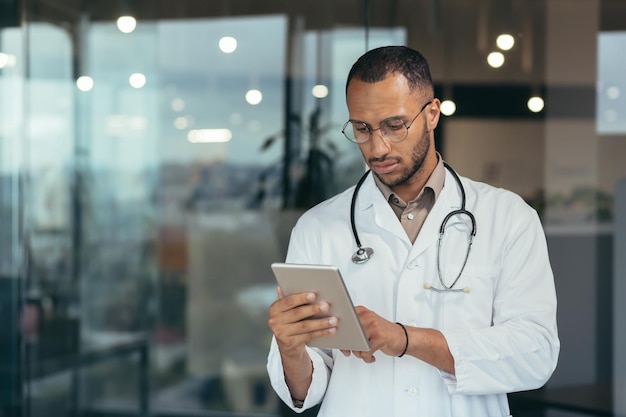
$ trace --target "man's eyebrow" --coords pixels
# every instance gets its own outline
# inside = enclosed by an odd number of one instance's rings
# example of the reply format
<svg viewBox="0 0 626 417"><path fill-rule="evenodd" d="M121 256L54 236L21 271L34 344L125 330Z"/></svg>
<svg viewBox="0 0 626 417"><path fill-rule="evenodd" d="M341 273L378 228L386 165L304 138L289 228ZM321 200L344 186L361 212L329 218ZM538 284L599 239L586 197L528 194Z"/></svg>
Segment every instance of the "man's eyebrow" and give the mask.
<svg viewBox="0 0 626 417"><path fill-rule="evenodd" d="M406 115L396 115L385 118L380 122L392 119L398 119L402 120L404 119L408 119L412 116Z"/></svg>
<svg viewBox="0 0 626 417"><path fill-rule="evenodd" d="M383 122L387 121L391 119L398 119L402 120L410 118L410 116L404 115L393 115L380 120L379 124ZM349 119L348 122L353 122L362 123L368 126L372 126L372 125L364 121L357 119Z"/></svg>

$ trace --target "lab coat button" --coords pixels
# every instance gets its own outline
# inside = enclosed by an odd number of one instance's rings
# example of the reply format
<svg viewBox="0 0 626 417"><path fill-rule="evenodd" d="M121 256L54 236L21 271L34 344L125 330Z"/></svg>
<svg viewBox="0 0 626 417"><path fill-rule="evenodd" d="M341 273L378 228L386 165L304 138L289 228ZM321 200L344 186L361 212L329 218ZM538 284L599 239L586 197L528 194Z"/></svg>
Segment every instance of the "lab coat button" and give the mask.
<svg viewBox="0 0 626 417"><path fill-rule="evenodd" d="M411 270L415 269L418 265L416 262L410 262L407 266L407 268Z"/></svg>
<svg viewBox="0 0 626 417"><path fill-rule="evenodd" d="M418 389L415 387L411 387L407 389L407 393L411 396L416 396L418 393Z"/></svg>

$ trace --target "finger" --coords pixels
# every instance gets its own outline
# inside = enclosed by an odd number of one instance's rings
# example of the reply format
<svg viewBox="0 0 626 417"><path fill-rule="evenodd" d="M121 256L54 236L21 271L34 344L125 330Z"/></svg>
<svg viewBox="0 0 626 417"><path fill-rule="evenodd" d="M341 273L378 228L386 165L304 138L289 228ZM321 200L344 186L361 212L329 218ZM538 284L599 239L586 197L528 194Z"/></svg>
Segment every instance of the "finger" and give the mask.
<svg viewBox="0 0 626 417"><path fill-rule="evenodd" d="M326 328L319 330L313 331L306 333L308 341L314 339L324 336L330 335L336 333L337 329L334 325L331 327Z"/></svg>
<svg viewBox="0 0 626 417"><path fill-rule="evenodd" d="M288 326L289 327L285 332L293 336L306 334L307 335L312 335L311 338L318 337L333 328L332 332L336 332L336 329L338 321L336 317L328 317L330 318L312 319L302 320L293 324Z"/></svg>
<svg viewBox="0 0 626 417"><path fill-rule="evenodd" d="M375 362L375 358L373 354L369 352L359 352L353 351L352 353L357 357L361 359L365 362L367 363L371 363Z"/></svg>
<svg viewBox="0 0 626 417"><path fill-rule="evenodd" d="M318 316L323 316L328 312L330 308L329 304L325 302L313 304L308 304L289 309L279 304L283 300L277 300L270 308L270 312L268 321L268 325L276 336L283 335L290 336L297 335L336 326L336 318L334 318L335 324L328 324L329 317L313 317Z"/></svg>
<svg viewBox="0 0 626 417"><path fill-rule="evenodd" d="M367 363L374 363L376 360L375 356L371 355L367 355L362 359Z"/></svg>
<svg viewBox="0 0 626 417"><path fill-rule="evenodd" d="M355 309L359 318L359 319L364 326L365 326L374 321L375 321L378 316L375 313L368 309L362 306L357 306Z"/></svg>
<svg viewBox="0 0 626 417"><path fill-rule="evenodd" d="M351 351L349 350L340 350L343 355L347 357L351 356Z"/></svg>
<svg viewBox="0 0 626 417"><path fill-rule="evenodd" d="M370 310L365 307L361 305L357 306L355 308L356 313L360 316L363 316L369 313L372 310Z"/></svg>
<svg viewBox="0 0 626 417"><path fill-rule="evenodd" d="M310 304L314 301L316 297L315 293L309 292L304 293L300 293L284 296L278 300L274 302L270 308L270 313L281 313L301 306Z"/></svg>
<svg viewBox="0 0 626 417"><path fill-rule="evenodd" d="M300 322L282 326L278 328L274 331L279 346L283 346L287 347L306 343L311 340L323 336L325 336L336 333L337 318L332 317L328 319L306 320Z"/></svg>
<svg viewBox="0 0 626 417"><path fill-rule="evenodd" d="M289 315L289 322L316 323L312 321L314 317L322 320L322 323L325 319L329 319L331 317L325 317L325 315L330 309L330 305L326 302L322 302L318 304L310 304L299 306L285 313Z"/></svg>

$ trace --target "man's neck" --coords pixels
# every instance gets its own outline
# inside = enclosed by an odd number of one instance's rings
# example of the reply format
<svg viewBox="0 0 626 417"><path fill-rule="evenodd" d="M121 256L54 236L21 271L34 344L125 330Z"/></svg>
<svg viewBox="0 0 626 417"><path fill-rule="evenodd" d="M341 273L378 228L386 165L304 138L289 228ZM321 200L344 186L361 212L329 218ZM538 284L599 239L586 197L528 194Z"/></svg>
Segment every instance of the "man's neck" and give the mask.
<svg viewBox="0 0 626 417"><path fill-rule="evenodd" d="M420 169L408 180L402 184L391 188L394 193L404 201L407 202L416 198L424 187L438 163L437 153L433 152L428 155Z"/></svg>

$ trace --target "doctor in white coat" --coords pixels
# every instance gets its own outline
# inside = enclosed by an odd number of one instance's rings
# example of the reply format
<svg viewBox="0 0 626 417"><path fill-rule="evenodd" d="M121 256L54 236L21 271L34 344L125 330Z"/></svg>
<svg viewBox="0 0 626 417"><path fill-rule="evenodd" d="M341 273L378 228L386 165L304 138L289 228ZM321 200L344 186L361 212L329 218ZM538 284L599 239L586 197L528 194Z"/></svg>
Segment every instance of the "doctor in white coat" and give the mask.
<svg viewBox="0 0 626 417"><path fill-rule="evenodd" d="M514 193L457 176L435 149L433 132L440 118L440 101L435 97L428 64L419 52L401 46L377 48L364 54L351 68L346 87L350 119L343 128L347 138L357 143L371 171L364 176L362 183L312 208L301 217L293 229L286 261L292 263L338 265L372 347L367 353L311 348L305 342L322 335L333 334L341 323L336 318L310 319L313 315L329 310L327 303L316 301L314 292L282 296L270 307L268 324L274 335L266 366L275 392L297 413L321 403L319 417L374 416L500 417L510 415L506 393L537 388L546 383L556 367L560 344L557 336L555 289L543 230L536 212ZM374 249L370 257L361 252L361 263L352 261L359 246Z"/></svg>

